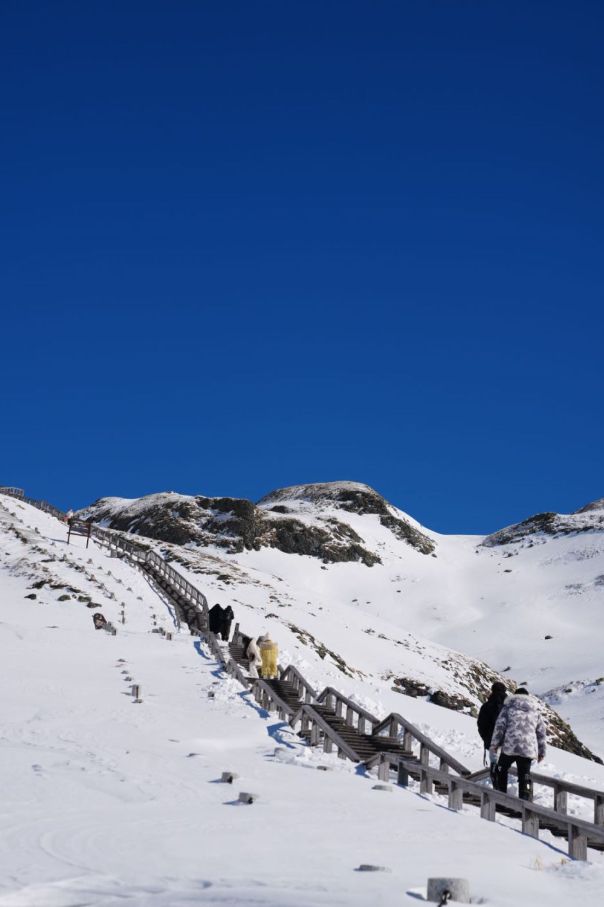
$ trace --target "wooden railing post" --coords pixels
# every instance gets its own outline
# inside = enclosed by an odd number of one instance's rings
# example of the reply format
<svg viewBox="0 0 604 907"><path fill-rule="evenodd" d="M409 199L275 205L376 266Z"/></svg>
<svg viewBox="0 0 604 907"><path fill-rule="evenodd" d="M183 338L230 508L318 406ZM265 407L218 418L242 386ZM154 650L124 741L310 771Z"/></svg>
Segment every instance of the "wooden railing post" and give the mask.
<svg viewBox="0 0 604 907"><path fill-rule="evenodd" d="M318 725L314 721L311 723L310 740L310 746L316 746L320 743L319 730Z"/></svg>
<svg viewBox="0 0 604 907"><path fill-rule="evenodd" d="M409 775L407 770L403 764L399 763L398 767L397 776L397 784L401 786L407 787L409 783Z"/></svg>
<svg viewBox="0 0 604 907"><path fill-rule="evenodd" d="M571 858L578 860L587 860L587 834L577 826L569 822L568 831L568 851Z"/></svg>
<svg viewBox="0 0 604 907"><path fill-rule="evenodd" d="M594 824L600 826L604 826L604 795L600 794L596 794L594 801Z"/></svg>
<svg viewBox="0 0 604 907"><path fill-rule="evenodd" d="M388 781L390 777L390 765L386 756L383 756L378 766L378 779L382 781Z"/></svg>
<svg viewBox="0 0 604 907"><path fill-rule="evenodd" d="M529 806L523 805L522 812L522 833L535 838L539 838L539 816L532 811Z"/></svg>
<svg viewBox="0 0 604 907"><path fill-rule="evenodd" d="M567 813L568 801L568 796L567 791L563 790L560 785L556 784L554 787L554 807L555 811L565 814Z"/></svg>
<svg viewBox="0 0 604 907"><path fill-rule="evenodd" d="M413 750L413 744L414 738L410 731L405 730L403 737L403 748L407 751L411 753Z"/></svg>
<svg viewBox="0 0 604 907"><path fill-rule="evenodd" d="M429 775L428 771L424 768L420 768L420 794L433 794L433 783Z"/></svg>
<svg viewBox="0 0 604 907"><path fill-rule="evenodd" d="M430 753L428 748L423 742L420 746L420 765L427 767L429 766L429 759Z"/></svg>
<svg viewBox="0 0 604 907"><path fill-rule="evenodd" d="M333 748L333 742L331 738L326 734L324 734L323 739L323 748L325 753L331 753Z"/></svg>
<svg viewBox="0 0 604 907"><path fill-rule="evenodd" d="M481 799L480 810L481 818L491 821L495 821L496 813L496 803L491 798L489 789L485 789L481 793Z"/></svg>
<svg viewBox="0 0 604 907"><path fill-rule="evenodd" d="M453 779L450 779L448 787L448 809L459 811L463 808L463 790L457 785Z"/></svg>

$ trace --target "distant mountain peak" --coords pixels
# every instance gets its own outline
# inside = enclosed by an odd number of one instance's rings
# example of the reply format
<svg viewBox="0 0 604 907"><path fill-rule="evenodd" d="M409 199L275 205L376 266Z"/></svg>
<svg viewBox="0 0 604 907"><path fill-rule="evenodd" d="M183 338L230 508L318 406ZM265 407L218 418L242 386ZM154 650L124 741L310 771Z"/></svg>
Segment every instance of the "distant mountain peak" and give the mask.
<svg viewBox="0 0 604 907"><path fill-rule="evenodd" d="M586 504L574 512L574 514L580 514L589 512L594 511L604 510L604 497Z"/></svg>

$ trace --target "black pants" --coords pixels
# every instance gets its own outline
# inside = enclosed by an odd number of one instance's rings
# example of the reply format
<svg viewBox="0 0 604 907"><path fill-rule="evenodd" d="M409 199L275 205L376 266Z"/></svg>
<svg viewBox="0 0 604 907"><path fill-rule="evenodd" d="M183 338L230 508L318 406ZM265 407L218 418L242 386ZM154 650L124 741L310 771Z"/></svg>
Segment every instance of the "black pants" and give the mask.
<svg viewBox="0 0 604 907"><path fill-rule="evenodd" d="M502 792L507 793L508 775L509 768L516 761L518 780L518 795L520 799L532 800L532 783L530 776L531 759L527 757L510 755L501 753L498 762L495 774L495 788Z"/></svg>

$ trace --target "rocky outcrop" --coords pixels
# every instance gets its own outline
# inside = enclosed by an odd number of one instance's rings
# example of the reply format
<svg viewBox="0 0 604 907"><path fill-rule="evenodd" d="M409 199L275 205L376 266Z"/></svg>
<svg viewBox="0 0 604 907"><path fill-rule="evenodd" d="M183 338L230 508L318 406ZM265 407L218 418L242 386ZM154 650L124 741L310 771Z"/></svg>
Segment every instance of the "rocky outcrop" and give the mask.
<svg viewBox="0 0 604 907"><path fill-rule="evenodd" d="M604 510L601 503L604 499L600 499L571 514L560 514L552 512L539 513L517 524L511 525L488 536L483 540L482 545L486 547L491 547L521 542L535 543L539 538L544 539L593 532L604 532Z"/></svg>
<svg viewBox="0 0 604 907"><path fill-rule="evenodd" d="M604 498L600 498L587 504L573 512L577 514L587 513L595 511L604 511Z"/></svg>
<svg viewBox="0 0 604 907"><path fill-rule="evenodd" d="M164 493L130 501L111 498L101 499L81 512L112 528L135 533L167 543L184 546L191 544L201 547L215 546L231 553L271 547L289 554L307 555L328 563L358 561L369 567L380 562L379 556L367 548L356 531L346 523L328 515L320 516L311 521L301 519L287 508L263 509L247 499L195 497Z"/></svg>
<svg viewBox="0 0 604 907"><path fill-rule="evenodd" d="M390 530L400 540L405 542L423 554L431 554L435 549L435 543L407 520L401 518L396 510L377 492L369 486L360 483L348 482L332 482L287 487L270 493L258 502L258 506L280 512L291 508L291 504L306 504L318 509L332 508L360 515L376 515L382 525ZM290 501L290 508L283 504Z"/></svg>
<svg viewBox="0 0 604 907"><path fill-rule="evenodd" d="M326 483L276 490L256 504L246 499L223 497L186 496L170 492L151 495L137 499L103 498L79 513L115 529L132 532L175 545L215 546L231 553L271 547L286 553L314 557L325 563L358 562L370 567L381 562L379 554L371 549L346 519L346 514L373 515L399 539L424 554L432 553L435 546L431 539L406 520L373 489L357 483Z"/></svg>

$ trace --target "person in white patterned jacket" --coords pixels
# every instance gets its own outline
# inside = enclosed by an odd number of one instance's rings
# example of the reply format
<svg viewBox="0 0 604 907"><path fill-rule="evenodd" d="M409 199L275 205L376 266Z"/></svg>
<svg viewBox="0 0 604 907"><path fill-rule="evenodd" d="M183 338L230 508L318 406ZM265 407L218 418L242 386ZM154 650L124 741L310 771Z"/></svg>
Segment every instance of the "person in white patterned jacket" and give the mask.
<svg viewBox="0 0 604 907"><path fill-rule="evenodd" d="M531 698L525 688L519 688L512 696L507 699L497 719L491 740L490 753L492 758L496 757L499 748L501 751L494 776L494 786L503 793L507 792L508 772L511 765L516 761L518 778L518 795L521 799L532 800L532 783L530 777L531 762L536 758L540 763L546 754L546 731L544 723L535 700Z"/></svg>

